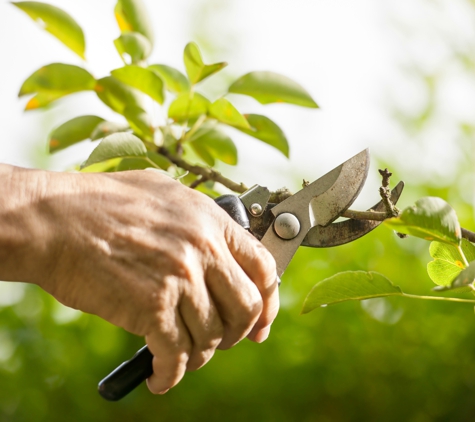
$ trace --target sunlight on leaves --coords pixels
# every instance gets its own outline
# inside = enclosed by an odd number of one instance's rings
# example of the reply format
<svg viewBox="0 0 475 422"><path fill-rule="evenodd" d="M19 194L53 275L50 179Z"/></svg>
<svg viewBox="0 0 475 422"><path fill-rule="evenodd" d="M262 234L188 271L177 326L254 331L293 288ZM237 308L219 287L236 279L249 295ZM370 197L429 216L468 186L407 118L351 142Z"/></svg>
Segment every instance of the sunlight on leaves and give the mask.
<svg viewBox="0 0 475 422"><path fill-rule="evenodd" d="M111 71L111 75L118 80L131 87L136 89L149 96L160 104L163 104L164 98L164 92L163 94L164 85L162 79L152 70L135 65L130 65Z"/></svg>
<svg viewBox="0 0 475 422"><path fill-rule="evenodd" d="M241 129L246 129L251 130L251 126L244 116L225 98L220 98L210 105L209 110L210 116L216 119L222 123Z"/></svg>
<svg viewBox="0 0 475 422"><path fill-rule="evenodd" d="M119 27L122 32L131 31L140 33L149 40L150 44L153 45L154 40L153 31L153 27L148 13L142 0L118 0L114 10L115 16Z"/></svg>
<svg viewBox="0 0 475 422"><path fill-rule="evenodd" d="M161 77L165 84L165 88L169 91L178 94L189 91L190 89L190 84L187 78L178 70L170 66L159 64L155 64L147 67L152 70L156 73Z"/></svg>
<svg viewBox="0 0 475 422"><path fill-rule="evenodd" d="M208 65L204 64L199 48L196 43L190 42L192 43L187 44L184 51L184 60L186 71L188 75L190 81L193 85L201 81L224 68L227 64L226 62L222 62L214 64Z"/></svg>
<svg viewBox="0 0 475 422"><path fill-rule="evenodd" d="M431 244L429 250L431 257L435 259L427 264L427 271L432 281L439 286L450 286L452 282L461 272L465 267L464 260L459 250L454 246L444 243L434 241ZM475 246L465 239L462 239L461 248L468 262L475 261Z"/></svg>
<svg viewBox="0 0 475 422"><path fill-rule="evenodd" d="M12 2L12 4L25 12L44 29L53 35L60 41L83 59L85 59L85 39L84 34L81 28L71 16L60 8L45 3L30 1Z"/></svg>
<svg viewBox="0 0 475 422"><path fill-rule="evenodd" d="M273 72L265 71L255 71L247 74L241 77L232 84L229 88L229 92L239 94L250 96L258 101L262 104L277 103L286 103L313 108L318 108L317 104L306 90L299 84L287 77Z"/></svg>

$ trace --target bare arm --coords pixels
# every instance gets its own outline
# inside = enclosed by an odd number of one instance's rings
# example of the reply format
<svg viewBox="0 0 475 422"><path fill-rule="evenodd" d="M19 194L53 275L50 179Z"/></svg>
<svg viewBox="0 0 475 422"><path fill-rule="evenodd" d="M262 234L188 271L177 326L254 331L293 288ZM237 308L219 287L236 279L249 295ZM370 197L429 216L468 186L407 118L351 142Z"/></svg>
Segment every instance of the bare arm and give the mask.
<svg viewBox="0 0 475 422"><path fill-rule="evenodd" d="M156 393L163 392L177 384L187 370L196 370L211 358L216 348L227 349L246 337L259 343L267 338L270 325L277 314L278 304L275 263L272 257L263 246L237 224L209 198L155 172L139 171L105 174L72 174L20 169L0 164L0 181L3 193L0 199L0 279L38 284L64 304L99 316L135 334L144 336L154 356L154 374L148 381L149 388Z"/></svg>

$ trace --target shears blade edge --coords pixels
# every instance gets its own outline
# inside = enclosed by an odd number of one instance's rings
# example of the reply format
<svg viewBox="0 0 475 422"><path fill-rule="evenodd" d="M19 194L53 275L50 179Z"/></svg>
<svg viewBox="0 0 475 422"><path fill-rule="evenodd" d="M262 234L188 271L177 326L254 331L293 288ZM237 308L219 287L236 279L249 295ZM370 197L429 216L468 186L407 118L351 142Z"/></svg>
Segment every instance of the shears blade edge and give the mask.
<svg viewBox="0 0 475 422"><path fill-rule="evenodd" d="M367 234L381 224L381 221L371 220L359 220L349 219L344 221L333 223L325 227L315 226L309 230L306 236L300 245L315 248L324 248L337 246L351 242ZM404 188L404 184L401 180L391 192L391 200L393 204L396 204ZM384 211L384 203L381 201L367 211Z"/></svg>

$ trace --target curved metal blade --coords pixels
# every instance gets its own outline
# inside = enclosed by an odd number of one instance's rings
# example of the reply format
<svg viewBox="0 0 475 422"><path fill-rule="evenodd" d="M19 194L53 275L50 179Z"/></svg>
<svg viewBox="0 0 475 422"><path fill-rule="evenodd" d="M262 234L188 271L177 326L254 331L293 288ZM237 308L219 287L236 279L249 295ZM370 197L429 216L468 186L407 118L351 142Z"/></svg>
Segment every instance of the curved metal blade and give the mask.
<svg viewBox="0 0 475 422"><path fill-rule="evenodd" d="M271 213L276 217L283 213L291 213L299 220L300 230L296 237L286 241L276 234L272 225L267 230L261 241L275 258L279 277L283 273L298 248L310 229L315 226L326 226L339 217L354 201L360 192L365 182L369 167L369 151L367 148L292 196L272 208Z"/></svg>
<svg viewBox="0 0 475 422"><path fill-rule="evenodd" d="M338 246L355 240L365 235L381 224L381 221L369 220L357 220L349 219L341 222L331 224L325 227L318 226L312 227L302 242L302 246L318 248ZM396 204L401 194L405 184L401 181L391 192L391 200L393 204ZM369 210L380 211L384 211L384 203L381 201L374 206Z"/></svg>

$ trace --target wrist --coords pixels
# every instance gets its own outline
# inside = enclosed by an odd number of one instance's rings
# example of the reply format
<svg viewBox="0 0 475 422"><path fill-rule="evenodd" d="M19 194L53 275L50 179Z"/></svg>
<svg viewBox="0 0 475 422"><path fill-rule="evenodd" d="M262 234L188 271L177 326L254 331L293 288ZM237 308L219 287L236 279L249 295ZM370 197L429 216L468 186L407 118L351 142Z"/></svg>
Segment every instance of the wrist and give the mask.
<svg viewBox="0 0 475 422"><path fill-rule="evenodd" d="M0 280L19 281L40 284L46 278L54 259L55 249L53 245L54 232L48 212L49 180L51 173L45 171L25 169L8 165L0 164L0 181L3 193L0 199Z"/></svg>

